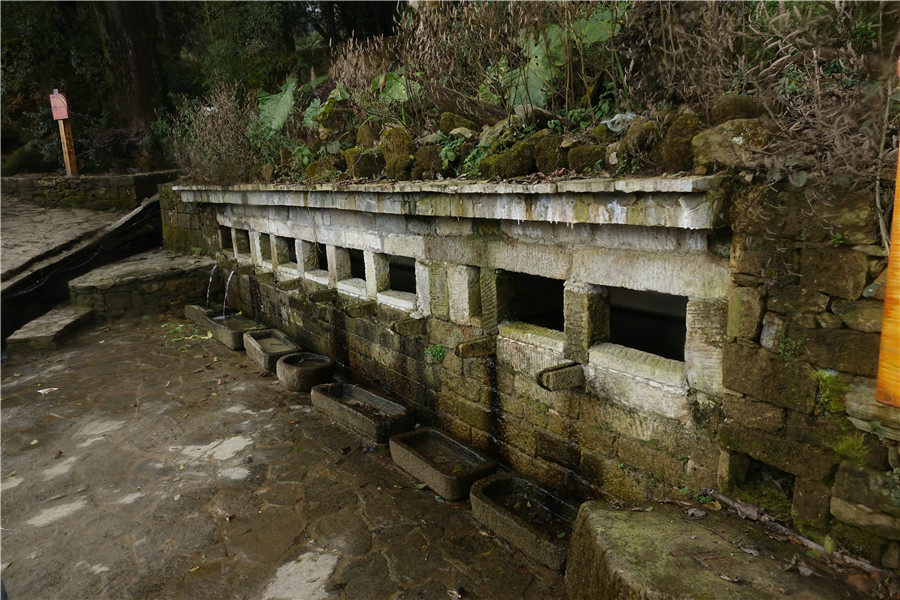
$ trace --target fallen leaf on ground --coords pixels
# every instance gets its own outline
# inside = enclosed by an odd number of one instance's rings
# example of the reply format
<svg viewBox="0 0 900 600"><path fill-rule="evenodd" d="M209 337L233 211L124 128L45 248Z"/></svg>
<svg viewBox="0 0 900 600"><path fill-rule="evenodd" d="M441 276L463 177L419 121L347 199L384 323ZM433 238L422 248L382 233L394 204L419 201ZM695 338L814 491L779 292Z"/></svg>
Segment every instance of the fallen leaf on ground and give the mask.
<svg viewBox="0 0 900 600"><path fill-rule="evenodd" d="M689 508L686 512L687 515L694 518L702 518L706 516L706 512L700 509L696 508Z"/></svg>
<svg viewBox="0 0 900 600"><path fill-rule="evenodd" d="M53 459L59 459L62 455L63 454L62 451L56 451L52 456Z"/></svg>
<svg viewBox="0 0 900 600"><path fill-rule="evenodd" d="M423 482L416 482L411 485L416 489L421 490L427 487L427 484Z"/></svg>
<svg viewBox="0 0 900 600"><path fill-rule="evenodd" d="M13 470L5 476L4 475L4 479L10 478L15 476L17 475L17 471Z"/></svg>
<svg viewBox="0 0 900 600"><path fill-rule="evenodd" d="M197 566L192 567L194 568L189 569L189 572L192 573L197 571L201 567Z"/></svg>
<svg viewBox="0 0 900 600"><path fill-rule="evenodd" d="M56 391L60 388L54 387L49 387L51 388L46 388L38 390L37 392L42 395L47 394L54 391Z"/></svg>

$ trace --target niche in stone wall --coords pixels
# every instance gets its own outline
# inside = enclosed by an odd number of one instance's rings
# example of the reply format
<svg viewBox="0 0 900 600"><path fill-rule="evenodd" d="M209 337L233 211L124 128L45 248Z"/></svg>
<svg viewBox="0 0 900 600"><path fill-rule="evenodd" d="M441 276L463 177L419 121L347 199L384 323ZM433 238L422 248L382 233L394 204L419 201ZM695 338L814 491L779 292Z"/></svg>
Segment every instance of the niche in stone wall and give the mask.
<svg viewBox="0 0 900 600"><path fill-rule="evenodd" d="M326 245L316 242L313 249L315 256L315 265L318 270L328 271L328 263Z"/></svg>
<svg viewBox="0 0 900 600"><path fill-rule="evenodd" d="M730 482L732 487L730 491L735 498L759 506L772 515L782 519L790 519L795 479L794 475L757 460L748 455L734 452L730 458L729 471Z"/></svg>
<svg viewBox="0 0 900 600"><path fill-rule="evenodd" d="M500 292L506 297L508 311L506 316L509 320L522 322L562 332L564 328L564 281L520 273L506 272L502 280L504 289Z"/></svg>
<svg viewBox="0 0 900 600"><path fill-rule="evenodd" d="M348 249L347 251L349 259L350 271L350 278L359 279L365 280L366 276L364 254L362 250L352 249Z"/></svg>
<svg viewBox="0 0 900 600"><path fill-rule="evenodd" d="M274 236L274 255L276 263L280 267L297 268L297 258L295 244L293 239L279 236Z"/></svg>
<svg viewBox="0 0 900 600"><path fill-rule="evenodd" d="M251 259L249 230L239 229L235 229L233 229L233 241L236 258Z"/></svg>
<svg viewBox="0 0 900 600"><path fill-rule="evenodd" d="M232 236L232 228L224 226L219 226L218 231L219 245L221 250L226 251L233 251L234 247Z"/></svg>
<svg viewBox="0 0 900 600"><path fill-rule="evenodd" d="M259 252L258 261L261 263L266 264L268 263L271 267L272 255L272 250L270 238L270 235L266 233L258 233L259 245Z"/></svg>
<svg viewBox="0 0 900 600"><path fill-rule="evenodd" d="M623 288L609 288L609 319L610 337L609 342L639 350L674 360L683 361L686 336L686 317L687 301L686 297L647 291L640 291Z"/></svg>
<svg viewBox="0 0 900 600"><path fill-rule="evenodd" d="M415 294L416 290L415 263L415 259L410 257L396 256L389 256L389 289L395 291L410 293Z"/></svg>

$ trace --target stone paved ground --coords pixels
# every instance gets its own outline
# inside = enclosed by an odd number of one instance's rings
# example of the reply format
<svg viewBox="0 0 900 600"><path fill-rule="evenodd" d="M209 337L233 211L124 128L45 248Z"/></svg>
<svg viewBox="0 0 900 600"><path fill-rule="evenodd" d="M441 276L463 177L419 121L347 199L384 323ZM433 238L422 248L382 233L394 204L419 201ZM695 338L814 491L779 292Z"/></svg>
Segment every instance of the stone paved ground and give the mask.
<svg viewBox="0 0 900 600"><path fill-rule="evenodd" d="M121 218L127 211L108 212L84 209L59 209L47 208L3 194L0 209L0 249L2 261L2 272L6 273L19 268L26 263L66 244L82 235L104 228Z"/></svg>
<svg viewBox="0 0 900 600"><path fill-rule="evenodd" d="M308 396L284 391L273 376L264 377L243 352L230 351L173 314L97 326L77 336L70 345L43 358L23 360L13 357L2 369L2 577L12 599L182 598L312 599L439 599L456 597L490 599L565 599L562 576L542 568L479 526L465 504L438 502L430 489L416 490L413 479L391 462L387 445L374 447L364 438L339 428L311 407Z"/></svg>

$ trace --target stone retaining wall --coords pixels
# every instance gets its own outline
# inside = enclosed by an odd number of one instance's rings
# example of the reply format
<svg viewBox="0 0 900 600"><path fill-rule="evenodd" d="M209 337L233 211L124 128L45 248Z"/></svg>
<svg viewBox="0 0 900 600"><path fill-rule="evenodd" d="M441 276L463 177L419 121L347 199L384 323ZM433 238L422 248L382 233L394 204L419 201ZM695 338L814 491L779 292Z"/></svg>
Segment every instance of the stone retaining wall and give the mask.
<svg viewBox="0 0 900 600"><path fill-rule="evenodd" d="M114 210L134 208L144 199L154 195L159 185L174 180L179 176L177 171L158 172L137 174L68 177L60 176L15 176L2 178L3 193L53 208L87 208L97 210Z"/></svg>
<svg viewBox="0 0 900 600"><path fill-rule="evenodd" d="M350 369L354 378L418 408L427 424L435 424L546 485L586 498L609 495L624 501L698 494L708 486L762 506L816 539L829 534L846 549L892 568L900 568L900 511L883 492L893 488L885 473L899 462L895 444L900 418L874 404L874 366L877 360L881 281L886 263L866 196L828 189L782 190L737 185L717 177L576 181L531 185L454 182L327 186L238 186L227 189L182 188L163 206L167 245L219 251L222 278L237 267L228 302ZM662 342L674 322L678 346L673 356Z"/></svg>

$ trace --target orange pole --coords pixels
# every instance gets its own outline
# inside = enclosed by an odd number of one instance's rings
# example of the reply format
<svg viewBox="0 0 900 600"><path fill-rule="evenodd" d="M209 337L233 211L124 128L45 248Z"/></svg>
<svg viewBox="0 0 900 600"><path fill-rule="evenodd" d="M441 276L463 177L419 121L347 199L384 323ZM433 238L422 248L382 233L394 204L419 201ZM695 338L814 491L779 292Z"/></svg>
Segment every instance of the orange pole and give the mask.
<svg viewBox="0 0 900 600"><path fill-rule="evenodd" d="M882 404L900 408L900 160L898 160L897 173L895 180L895 186L890 249L888 260L888 270L885 293L876 396L876 401ZM900 61L898 61L898 76L900 76Z"/></svg>

